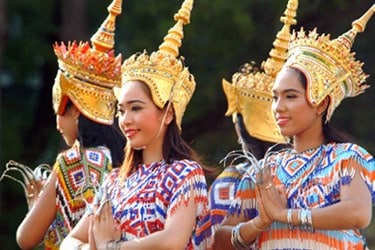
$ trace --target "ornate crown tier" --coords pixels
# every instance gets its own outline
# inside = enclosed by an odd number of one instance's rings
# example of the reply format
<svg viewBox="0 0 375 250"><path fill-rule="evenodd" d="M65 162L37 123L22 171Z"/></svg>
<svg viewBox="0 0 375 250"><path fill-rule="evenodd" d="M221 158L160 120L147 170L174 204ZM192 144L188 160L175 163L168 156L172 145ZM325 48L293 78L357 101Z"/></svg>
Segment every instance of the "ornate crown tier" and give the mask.
<svg viewBox="0 0 375 250"><path fill-rule="evenodd" d="M243 65L239 72L235 73L232 77L232 85L223 78L223 88L227 98L228 104L227 116L239 113L243 116L244 123L249 134L254 137L265 141L274 142L285 142L285 138L281 134L278 128L271 110L272 102L272 95L271 90L277 74L283 66L287 57L287 50L291 35L290 32L290 26L296 24L295 16L298 5L298 0L289 0L284 15L280 20L284 24L282 28L276 35L276 39L273 43L274 47L269 53L270 57L262 63L262 71L254 67L254 63Z"/></svg>
<svg viewBox="0 0 375 250"><path fill-rule="evenodd" d="M67 46L63 43L54 45L54 51L58 59L59 70L57 74L53 88L53 106L56 114L63 114L65 110L65 105L69 99L75 104L82 114L94 121L104 124L112 124L114 117L116 99L112 87L121 86L121 55L115 56L113 49L114 43L115 19L121 12L121 8L122 0L114 0L107 8L109 15L95 34L91 37L92 47L89 42L69 42Z"/></svg>
<svg viewBox="0 0 375 250"><path fill-rule="evenodd" d="M148 55L146 51L133 55L124 61L122 67L122 82L125 84L130 81L138 80L144 82L150 89L154 103L160 108L164 108L167 102L172 102L175 113L176 122L180 130L183 115L195 89L195 83L194 76L188 72L188 68L184 66L183 57L178 58L179 50L178 50L182 43L183 33L183 26L190 23L190 15L193 4L193 0L185 0L182 5L180 10L175 14L174 19L176 23L168 32L164 38L164 42L159 46L159 50Z"/></svg>
<svg viewBox="0 0 375 250"><path fill-rule="evenodd" d="M327 113L326 121L329 121L334 111L339 105L344 98L356 96L364 92L369 85L364 84L368 76L362 70L363 63L355 59L354 54L351 50L355 38L358 32L363 32L367 23L375 11L375 3L363 16L352 23L352 29L332 41L329 34L325 34L319 35L315 29L307 33L302 29L298 32L293 33L289 49L290 57L287 59L286 66L297 68L303 72L307 79L307 98L312 105L317 105L328 96L330 97L330 102Z"/></svg>

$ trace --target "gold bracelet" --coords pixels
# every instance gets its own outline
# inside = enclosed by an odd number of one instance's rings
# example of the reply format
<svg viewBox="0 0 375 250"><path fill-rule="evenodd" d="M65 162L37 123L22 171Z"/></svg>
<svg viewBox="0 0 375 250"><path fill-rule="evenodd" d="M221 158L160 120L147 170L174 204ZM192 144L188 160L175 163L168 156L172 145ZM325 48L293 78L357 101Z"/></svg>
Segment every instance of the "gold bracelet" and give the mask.
<svg viewBox="0 0 375 250"><path fill-rule="evenodd" d="M256 226L254 222L254 219L252 219L251 221L250 219L250 224L253 226L256 231L263 232L268 230L268 228L264 229L262 229Z"/></svg>

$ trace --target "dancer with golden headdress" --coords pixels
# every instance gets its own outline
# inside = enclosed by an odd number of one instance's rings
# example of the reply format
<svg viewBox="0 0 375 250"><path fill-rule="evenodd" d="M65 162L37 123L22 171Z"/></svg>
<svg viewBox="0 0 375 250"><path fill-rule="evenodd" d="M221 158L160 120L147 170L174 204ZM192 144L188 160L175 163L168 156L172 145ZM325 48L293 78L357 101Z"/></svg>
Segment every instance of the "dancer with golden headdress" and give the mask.
<svg viewBox="0 0 375 250"><path fill-rule="evenodd" d="M17 233L17 242L21 249L31 249L37 246L44 239L44 249L58 249L63 239L76 224L90 206L96 190L104 180L104 176L114 167L119 166L122 162L124 155L125 140L114 118L116 106L116 99L112 87L121 86L121 55L115 56L113 51L114 41L115 19L121 12L122 0L114 0L108 8L109 15L91 39L92 47L89 42L71 42L66 47L64 43L54 45L54 51L57 56L59 67L53 88L53 106L56 116L57 130L60 131L66 143L71 148L58 155L50 175L41 193L29 192L29 198L31 199L30 210L18 228ZM30 186L30 190L36 189Z"/></svg>
<svg viewBox="0 0 375 250"><path fill-rule="evenodd" d="M207 187L204 172L193 151L181 137L183 115L195 89L195 80L183 63L182 58L178 56L183 36L183 26L189 23L193 0L185 0L175 17L176 23L169 31L158 51L154 52L149 55L145 52L136 54L125 60L122 67L122 89L115 89L119 100L119 125L127 139L126 154L123 166L111 172L104 183L101 197L97 196L98 207L94 213L86 215L62 243L61 249L131 249L206 249L203 242L198 246L196 242L195 225L201 218L208 208Z"/></svg>
<svg viewBox="0 0 375 250"><path fill-rule="evenodd" d="M314 30L307 34L302 30L294 34L289 45L288 59L276 78L272 91L274 97L272 108L282 135L292 138L293 148L267 154L261 162L257 162L248 154L248 159L254 163L252 170L242 179L236 200L231 207L231 215L225 219L215 236L215 249L253 248L258 249L366 249L366 241L359 230L369 225L372 213L372 206L375 202L375 160L364 148L351 142L349 138L333 130L329 123L333 113L343 99L363 93L368 86L364 83L367 76L362 71L362 64L356 60L351 50L356 34L364 30L366 24L375 11L375 4L361 18L353 22L351 30L336 39L330 40L330 35L320 35ZM244 222L238 224L238 217Z"/></svg>
<svg viewBox="0 0 375 250"><path fill-rule="evenodd" d="M247 63L240 68L240 71L235 73L232 77L232 84L224 79L222 85L227 98L228 106L226 116L232 116L234 125L239 138L239 142L242 146L244 151L250 152L258 159L263 158L268 148L277 143L283 144L287 141L281 134L271 111L272 99L272 95L271 90L277 74L281 69L287 58L287 50L291 35L290 26L296 24L295 16L298 5L298 0L289 0L284 15L279 19L284 24L280 31L278 32L268 59L262 63L262 70L257 69L253 63ZM212 184L209 191L211 220L213 233L218 227L228 212L231 203L234 199L241 179L249 166L246 161L237 163L245 158L237 157L244 152L239 151L235 151L228 154L228 160L235 157L237 160L225 168Z"/></svg>

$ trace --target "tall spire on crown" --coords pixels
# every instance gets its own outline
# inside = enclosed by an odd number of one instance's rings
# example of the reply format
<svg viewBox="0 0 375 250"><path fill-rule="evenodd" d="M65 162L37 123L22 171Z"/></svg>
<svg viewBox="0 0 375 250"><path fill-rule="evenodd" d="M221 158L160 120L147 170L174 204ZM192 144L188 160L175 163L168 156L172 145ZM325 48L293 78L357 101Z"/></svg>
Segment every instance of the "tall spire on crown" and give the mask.
<svg viewBox="0 0 375 250"><path fill-rule="evenodd" d="M273 47L269 53L269 57L263 61L260 69L256 68L253 63L247 63L241 67L240 71L232 75L232 84L223 79L222 85L228 102L228 108L225 116L232 115L235 121L237 114L241 114L247 131L253 137L264 141L273 142L285 142L285 138L281 134L275 121L271 110L272 100L272 94L271 90L273 86L277 73L281 70L288 56L289 43L292 36L290 29L291 25L295 25L297 21L295 18L298 6L298 0L288 0L286 8L280 20L284 25L277 34L273 43Z"/></svg>
<svg viewBox="0 0 375 250"><path fill-rule="evenodd" d="M262 66L266 74L276 78L276 74L280 71L286 60L288 55L287 52L290 39L291 35L290 30L290 26L296 24L297 20L295 19L297 11L298 5L298 0L288 0L287 8L284 13L285 16L280 17L280 21L284 24L283 28L277 33L275 41L273 43L274 49L273 47L269 54L271 56L264 62Z"/></svg>
<svg viewBox="0 0 375 250"><path fill-rule="evenodd" d="M183 30L183 26L190 23L190 15L193 8L193 0L184 0L179 10L174 16L175 23L173 27L169 29L158 49L149 55L146 50L142 53L137 53L131 56L122 63L122 81L123 85L130 81L141 81L149 87L153 101L162 110L168 102L172 103L175 115L176 123L180 131L182 119L186 108L194 92L196 83L194 77L184 65L184 58L179 56L179 49L182 44L182 40L184 36Z"/></svg>
<svg viewBox="0 0 375 250"><path fill-rule="evenodd" d="M106 52L114 48L115 40L114 42L115 30L115 25L116 17L121 14L122 10L122 0L113 0L113 1L107 8L109 14L105 20L101 25L97 31L91 38L92 45L94 50L101 52Z"/></svg>
<svg viewBox="0 0 375 250"><path fill-rule="evenodd" d="M174 19L177 23L171 28L169 29L168 33L164 38L164 42L159 46L159 50L164 53L169 54L175 58L179 55L179 48L180 48L182 44L183 32L183 25L186 25L190 23L190 17L191 11L193 7L193 0L185 0L182 5L179 11L174 15Z"/></svg>
<svg viewBox="0 0 375 250"><path fill-rule="evenodd" d="M121 13L122 0L113 0L107 8L109 14L98 30L91 38L91 45L89 41L76 43L76 41L70 42L66 46L63 42L60 44L56 43L53 47L58 60L59 68L53 88L53 106L56 114L63 114L68 99L70 99L85 116L96 122L109 125L113 123L116 99L113 92L112 87L121 86L121 66L122 58L121 54L115 55L114 51L115 21L116 17Z"/></svg>
<svg viewBox="0 0 375 250"><path fill-rule="evenodd" d="M372 7L367 10L361 17L356 20L352 22L352 28L348 31L340 36L335 40L332 40L333 44L337 43L345 46L346 49L350 51L350 50L354 43L355 38L357 34L364 31L367 24L370 19L375 12L375 4L373 4Z"/></svg>

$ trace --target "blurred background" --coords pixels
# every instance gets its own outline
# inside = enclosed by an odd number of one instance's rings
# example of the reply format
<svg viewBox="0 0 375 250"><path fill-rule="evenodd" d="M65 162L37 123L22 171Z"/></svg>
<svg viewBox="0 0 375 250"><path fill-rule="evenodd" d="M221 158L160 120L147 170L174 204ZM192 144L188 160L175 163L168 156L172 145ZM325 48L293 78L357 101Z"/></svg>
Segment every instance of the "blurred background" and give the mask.
<svg viewBox="0 0 375 250"><path fill-rule="evenodd" d="M51 45L57 41L88 41L108 14L106 9L111 0L0 0L0 172L2 173L8 160L14 160L32 167L45 163L52 165L58 152L67 148L56 130L55 117L52 109L51 90L57 70L57 61ZM195 0L190 25L184 26L185 36L180 52L186 59L186 64L195 76L197 84L196 91L185 113L183 125L183 136L202 157L207 165L223 168L218 162L230 151L239 148L231 118L224 116L227 106L221 85L223 77L231 82L231 77L245 62L256 61L258 66L267 58L276 34L282 26L279 20L285 9L288 0ZM123 0L123 13L117 18L115 50L126 58L135 53L145 49L149 52L156 50L170 27L174 26L173 15L181 7L182 0ZM302 26L307 30L317 27L319 33L330 33L335 37L350 29L352 21L359 17L373 4L373 0L302 0L299 4L296 29ZM371 88L364 94L352 99L346 99L333 115L332 123L357 138L362 145L375 156L375 114L372 110L375 105L375 90ZM2 249L17 249L15 238L16 228L28 210L21 185L6 178L0 184L0 244ZM375 20L370 20L364 33L358 34L353 50L359 60L365 62L364 69L369 75L368 84L373 84L375 77ZM371 249L375 249L375 216L371 225L364 231Z"/></svg>

